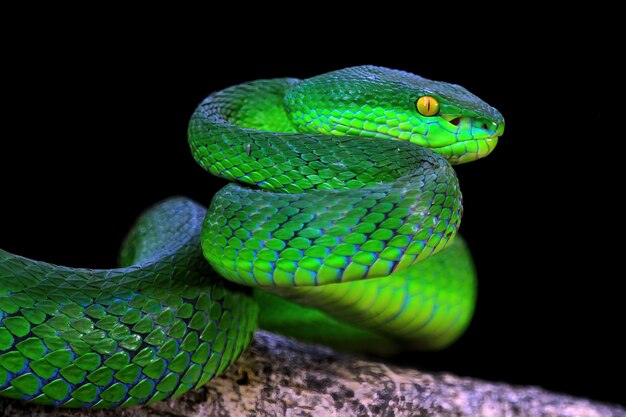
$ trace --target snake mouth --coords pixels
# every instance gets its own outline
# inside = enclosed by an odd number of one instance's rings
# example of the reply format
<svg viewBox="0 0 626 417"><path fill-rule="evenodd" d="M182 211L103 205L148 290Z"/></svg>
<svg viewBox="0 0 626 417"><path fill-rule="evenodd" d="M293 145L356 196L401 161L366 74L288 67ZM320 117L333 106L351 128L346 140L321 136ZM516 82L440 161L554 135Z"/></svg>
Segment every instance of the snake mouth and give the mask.
<svg viewBox="0 0 626 417"><path fill-rule="evenodd" d="M458 117L447 122L461 128L461 123L472 124L470 131L471 137L438 147L430 147L436 152L442 155L452 164L461 164L477 160L487 156L495 149L499 138L504 133L504 121L488 123L484 121L478 120L473 121L468 118Z"/></svg>
<svg viewBox="0 0 626 417"><path fill-rule="evenodd" d="M504 130L504 123L494 123L490 126L483 122L476 122L477 126L471 129L470 137L463 139L458 138L462 123L472 123L471 119L463 117L458 117L446 122L456 129L453 133L450 128L447 143L437 145L435 141L422 133L391 128L386 125L381 125L378 130L369 129L365 127L354 127L335 120L332 131L318 130L324 134L343 136L344 135L352 135L364 137L408 141L417 145L428 148L442 156L454 165L461 164L477 160L489 155L495 148Z"/></svg>
<svg viewBox="0 0 626 417"><path fill-rule="evenodd" d="M432 149L446 158L451 164L456 165L465 163L477 160L487 156L494 150L498 142L499 135L477 139L472 139L464 141L460 141L452 144L437 148Z"/></svg>

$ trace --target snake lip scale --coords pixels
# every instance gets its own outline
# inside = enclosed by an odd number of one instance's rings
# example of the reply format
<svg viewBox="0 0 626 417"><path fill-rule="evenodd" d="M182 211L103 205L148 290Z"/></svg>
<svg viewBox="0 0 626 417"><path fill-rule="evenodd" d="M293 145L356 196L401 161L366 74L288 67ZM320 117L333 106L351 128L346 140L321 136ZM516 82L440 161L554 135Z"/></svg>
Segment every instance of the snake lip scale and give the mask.
<svg viewBox="0 0 626 417"><path fill-rule="evenodd" d="M0 396L53 406L105 408L147 404L183 394L222 373L247 348L256 327L349 351L389 355L402 350L424 350L444 348L460 337L472 317L476 296L476 275L467 245L457 233L462 215L462 196L452 164L474 161L492 152L505 125L499 112L462 87L380 67L362 66L335 71L303 80L285 78L251 81L213 93L198 106L189 123L188 140L195 161L212 174L233 181L214 195L208 210L187 198L171 198L155 205L140 216L121 246L120 268L105 270L63 267L0 251Z"/></svg>

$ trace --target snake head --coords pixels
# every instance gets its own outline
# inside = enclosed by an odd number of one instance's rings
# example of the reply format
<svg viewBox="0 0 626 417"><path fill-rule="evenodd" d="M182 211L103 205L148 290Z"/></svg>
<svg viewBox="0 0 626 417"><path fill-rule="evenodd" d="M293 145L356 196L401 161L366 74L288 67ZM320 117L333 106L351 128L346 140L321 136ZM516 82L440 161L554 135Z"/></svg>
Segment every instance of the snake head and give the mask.
<svg viewBox="0 0 626 417"><path fill-rule="evenodd" d="M431 149L446 158L450 163L459 164L482 158L492 152L504 130L504 119L498 111L461 86L427 79L407 72L372 66L359 66L332 72L297 83L287 94L285 100L287 113L298 130L304 132L315 132L330 135L352 135L408 141Z"/></svg>

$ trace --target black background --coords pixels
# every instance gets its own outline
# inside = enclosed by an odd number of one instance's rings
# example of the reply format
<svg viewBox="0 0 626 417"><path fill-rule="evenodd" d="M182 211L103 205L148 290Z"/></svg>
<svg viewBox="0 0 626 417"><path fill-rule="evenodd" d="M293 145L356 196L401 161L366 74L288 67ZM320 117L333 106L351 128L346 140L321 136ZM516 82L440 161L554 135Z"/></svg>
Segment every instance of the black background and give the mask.
<svg viewBox="0 0 626 417"><path fill-rule="evenodd" d="M186 146L186 124L195 107L209 92L251 79L288 76L307 77L338 68L368 63L402 69L430 78L461 84L500 110L506 118L506 132L491 157L458 168L466 206L461 232L470 244L479 273L479 298L476 314L468 331L457 344L440 353L402 355L397 361L423 368L521 384L535 384L554 390L614 402L625 402L624 385L605 378L606 373L624 372L623 313L619 281L624 279L609 238L617 238L623 209L615 200L622 188L609 189L617 148L601 126L607 125L597 76L587 70L590 55L580 51L570 56L559 41L501 46L487 43L473 44L462 37L442 48L421 48L417 45L402 45L339 53L326 43L310 43L304 51L289 54L289 46L276 46L281 34L269 39L251 39L250 45L216 43L210 36L194 44L169 44L167 35L151 43L141 36L114 42L109 39L81 44L81 32L58 36L45 33L35 41L18 44L7 42L4 50L0 122L3 131L0 140L0 247L21 255L72 266L109 267L115 264L117 247L137 215L148 206L171 195L187 195L206 205L224 182L208 175L195 164Z"/></svg>

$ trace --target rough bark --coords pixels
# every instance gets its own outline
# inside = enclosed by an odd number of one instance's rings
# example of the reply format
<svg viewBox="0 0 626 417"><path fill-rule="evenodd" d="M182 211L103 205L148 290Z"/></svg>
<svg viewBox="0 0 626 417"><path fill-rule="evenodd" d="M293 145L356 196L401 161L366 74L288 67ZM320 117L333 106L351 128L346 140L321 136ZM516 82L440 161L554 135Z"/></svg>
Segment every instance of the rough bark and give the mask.
<svg viewBox="0 0 626 417"><path fill-rule="evenodd" d="M431 374L339 354L328 349L301 344L279 336L260 331L256 336L252 348L223 376L212 381L203 388L175 400L166 401L147 407L106 410L76 410L34 406L10 400L0 400L0 415L13 417L36 416L108 417L113 416L140 417L194 417L217 416L221 417L242 416L268 417L333 416L421 416L507 416L609 417L626 416L626 410L616 405L603 404L550 392L534 387L519 387L445 374Z"/></svg>

